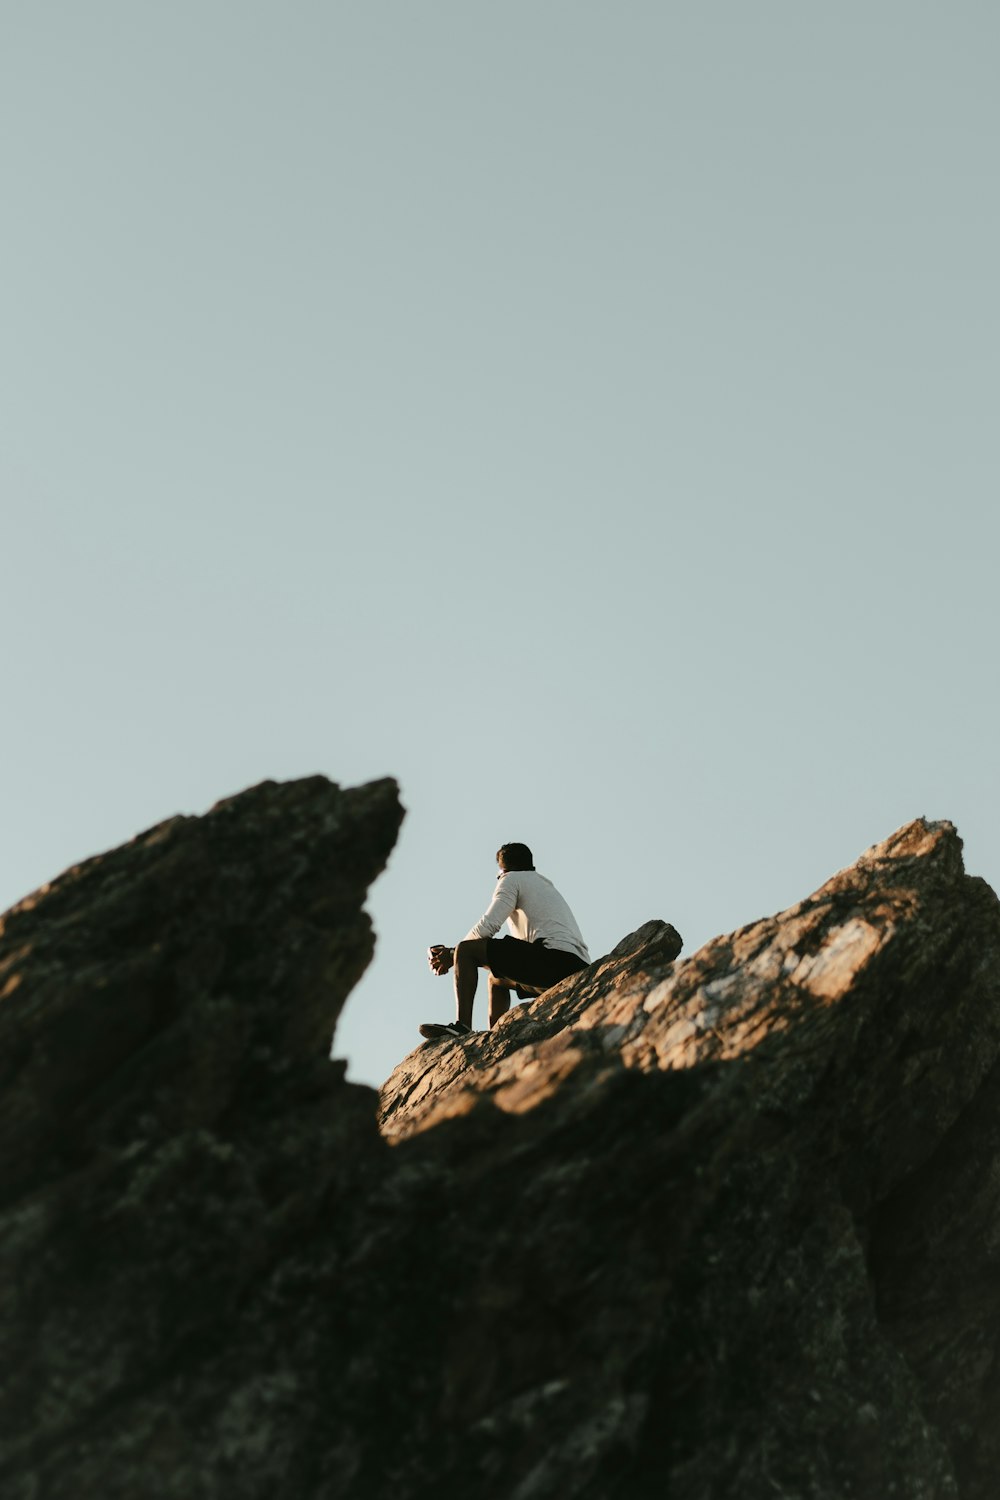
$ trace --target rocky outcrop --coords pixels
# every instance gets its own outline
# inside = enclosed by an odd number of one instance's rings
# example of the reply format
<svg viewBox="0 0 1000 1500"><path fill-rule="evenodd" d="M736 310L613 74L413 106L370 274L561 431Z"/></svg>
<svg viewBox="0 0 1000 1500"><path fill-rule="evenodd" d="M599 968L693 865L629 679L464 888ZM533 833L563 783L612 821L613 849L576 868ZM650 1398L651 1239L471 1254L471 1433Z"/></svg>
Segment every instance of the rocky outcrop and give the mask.
<svg viewBox="0 0 1000 1500"><path fill-rule="evenodd" d="M346 793L319 777L282 786L268 783L221 803L203 818L172 818L112 854L89 860L11 910L0 929L0 1311L4 1357L0 1380L0 1495L60 1497L237 1494L224 1477L238 1448L252 1467L250 1452L263 1430L252 1417L256 1391L265 1405L281 1399L282 1377L268 1375L263 1321L246 1349L248 1306L287 1264L289 1253L384 1152L373 1119L374 1093L349 1085L327 1060L332 1024L374 949L371 925L362 908L368 884L384 866L402 818L395 783L385 780ZM204 1475L196 1472L206 1422L213 1432Z"/></svg>
<svg viewBox="0 0 1000 1500"><path fill-rule="evenodd" d="M399 1140L453 1115L465 1113L487 1100L507 1110L520 1112L556 1092L566 1074L565 1061L575 1068L589 1051L595 1056L616 1051L617 1033L608 1034L594 1018L607 1012L607 1002L668 974L683 942L673 925L653 919L622 940L610 953L573 979L552 988L529 1006L515 1005L490 1032L475 1032L458 1045L421 1045L402 1062L380 1091L379 1126L386 1138ZM553 1047L539 1054L540 1043L562 1037Z"/></svg>
<svg viewBox="0 0 1000 1500"><path fill-rule="evenodd" d="M59 1497L325 1500L329 1497L625 1497L992 1497L997 1469L1000 1212L1000 908L991 889L965 872L952 826L913 822L791 910L718 939L682 962L673 928L650 922L606 958L506 1017L493 1033L418 1047L375 1097L323 1062L330 1020L370 950L362 894L389 851L399 814L390 782L343 793L318 780L248 792L200 820L177 821L69 875L4 919L2 965L4 1349L0 1493L25 1500Z"/></svg>

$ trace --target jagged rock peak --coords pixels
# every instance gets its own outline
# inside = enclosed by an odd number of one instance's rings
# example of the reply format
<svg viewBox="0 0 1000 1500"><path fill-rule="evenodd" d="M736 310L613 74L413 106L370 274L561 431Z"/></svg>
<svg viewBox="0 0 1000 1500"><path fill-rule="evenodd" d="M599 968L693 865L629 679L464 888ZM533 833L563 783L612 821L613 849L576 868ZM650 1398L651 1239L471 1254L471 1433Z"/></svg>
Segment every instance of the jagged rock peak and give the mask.
<svg viewBox="0 0 1000 1500"><path fill-rule="evenodd" d="M918 819L875 846L796 907L715 940L683 964L672 963L681 950L681 937L669 923L651 921L622 940L608 956L550 990L534 1003L513 1008L494 1029L454 1041L421 1044L400 1064L380 1091L380 1122L385 1135L396 1139L472 1109L478 1095L503 1109L520 1111L552 1091L572 1063L606 1074L619 1067L669 1071L711 1060L743 1058L765 1042L776 1049L812 1001L833 1002L854 992L878 952L898 935L913 912L916 892L898 883L910 880L936 888L942 880L962 878L961 844L952 824Z"/></svg>
<svg viewBox="0 0 1000 1500"><path fill-rule="evenodd" d="M344 793L315 782L248 792L229 812L167 826L69 875L7 917L0 949L2 1068L0 1491L6 1500L338 1500L432 1500L451 1492L470 1500L773 1500L773 1496L992 1500L1000 1459L994 1368L1000 1337L1000 1181L1000 904L985 882L965 876L954 828L917 819L795 906L717 939L684 960L668 923L648 923L598 962L483 1034L414 1051L377 1097L325 1062L329 1020L371 948L360 901L394 839L400 813L391 782Z"/></svg>
<svg viewBox="0 0 1000 1500"><path fill-rule="evenodd" d="M872 848L795 907L719 938L682 963L626 940L627 961L612 956L505 1019L494 1033L418 1047L384 1085L379 1106L384 1130L405 1152L435 1149L491 1202L497 1247L464 1262L506 1282L505 1306L521 1335L491 1323L491 1335L472 1339L483 1362L541 1335L519 1315L521 1295L553 1333L559 1316L632 1329L604 1347L619 1375L593 1367L591 1421L606 1424L602 1458L586 1464L578 1364L545 1362L571 1382L549 1398L539 1389L489 1431L514 1433L528 1403L541 1430L547 1401L562 1410L552 1457L531 1471L539 1495L558 1492L553 1474L586 1495L769 1496L992 1496L1000 1449L991 1371L1000 1331L995 1245L1000 1242L1000 1192L991 1165L1000 1149L1000 910L988 885L965 875L953 825L917 819ZM519 1162L519 1187L504 1216L487 1177ZM531 1289L542 1284L559 1311L543 1315Z"/></svg>
<svg viewBox="0 0 1000 1500"><path fill-rule="evenodd" d="M283 784L266 782L220 802L203 817L172 817L110 853L89 859L17 904L0 921L0 1199L103 1148L163 1138L181 1130L250 1118L285 1089L291 1062L327 1054L333 1023L375 948L370 922L362 908L368 886L385 864L402 818L396 785L388 779L347 791L318 776Z"/></svg>

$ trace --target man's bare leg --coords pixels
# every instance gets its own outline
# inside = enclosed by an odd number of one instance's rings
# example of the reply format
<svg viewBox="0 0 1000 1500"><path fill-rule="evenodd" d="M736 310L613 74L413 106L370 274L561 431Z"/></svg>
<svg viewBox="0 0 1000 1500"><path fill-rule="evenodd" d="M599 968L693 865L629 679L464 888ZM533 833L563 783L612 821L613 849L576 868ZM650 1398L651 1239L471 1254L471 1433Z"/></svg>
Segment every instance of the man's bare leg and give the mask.
<svg viewBox="0 0 1000 1500"><path fill-rule="evenodd" d="M489 982L489 1025L491 1029L509 1009L511 1001L511 987L503 981L491 975Z"/></svg>
<svg viewBox="0 0 1000 1500"><path fill-rule="evenodd" d="M471 1029L474 1000L478 983L478 968L487 966L486 939L468 939L459 943L454 950L454 984L457 1020Z"/></svg>

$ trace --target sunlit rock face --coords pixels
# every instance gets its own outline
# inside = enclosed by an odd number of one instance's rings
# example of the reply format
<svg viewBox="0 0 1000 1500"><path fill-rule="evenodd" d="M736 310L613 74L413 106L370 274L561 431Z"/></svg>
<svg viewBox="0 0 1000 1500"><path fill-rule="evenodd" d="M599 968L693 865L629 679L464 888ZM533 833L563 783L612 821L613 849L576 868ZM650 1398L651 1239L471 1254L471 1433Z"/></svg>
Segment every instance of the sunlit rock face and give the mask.
<svg viewBox="0 0 1000 1500"><path fill-rule="evenodd" d="M59 1496L431 1500L445 1494L508 1500L757 1497L993 1497L1000 1465L1000 1390L992 1370L1000 1331L1000 906L989 887L965 875L952 826L913 822L791 910L716 940L685 961L669 924L649 921L607 957L506 1017L493 1032L417 1047L374 1097L324 1062L330 1021L370 951L362 895L390 849L399 814L391 782L342 793L319 780L256 790L81 868L7 918L0 958L4 1170L0 1493L28 1500Z"/></svg>

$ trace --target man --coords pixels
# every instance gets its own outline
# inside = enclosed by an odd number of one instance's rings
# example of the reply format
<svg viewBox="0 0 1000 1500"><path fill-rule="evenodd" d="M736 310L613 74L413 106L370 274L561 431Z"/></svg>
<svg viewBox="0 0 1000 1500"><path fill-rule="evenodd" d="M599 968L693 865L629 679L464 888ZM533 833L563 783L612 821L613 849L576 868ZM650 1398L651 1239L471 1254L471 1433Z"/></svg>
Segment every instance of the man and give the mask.
<svg viewBox="0 0 1000 1500"><path fill-rule="evenodd" d="M522 998L538 995L564 978L590 964L589 953L570 908L551 882L535 870L530 849L520 842L502 845L496 856L500 871L494 896L485 914L455 948L435 944L429 950L429 963L435 974L446 975L453 967L457 1020L446 1024L425 1023L418 1028L428 1040L470 1033L479 967L489 970L489 1027L493 1027L509 1007L512 988ZM502 938L493 937L506 919L513 935Z"/></svg>

